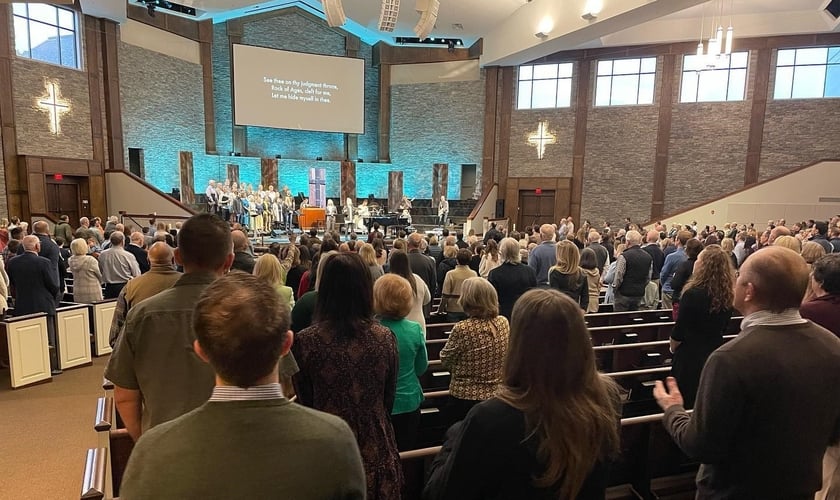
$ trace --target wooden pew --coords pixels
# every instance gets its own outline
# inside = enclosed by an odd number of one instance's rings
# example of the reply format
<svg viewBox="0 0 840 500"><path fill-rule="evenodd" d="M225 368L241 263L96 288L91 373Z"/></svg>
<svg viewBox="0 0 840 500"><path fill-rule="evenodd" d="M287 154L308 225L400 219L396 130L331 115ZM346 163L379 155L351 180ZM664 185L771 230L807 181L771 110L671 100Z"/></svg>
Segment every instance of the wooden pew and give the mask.
<svg viewBox="0 0 840 500"><path fill-rule="evenodd" d="M587 326L591 328L595 327L625 325L632 325L641 323L660 322L669 322L673 320L671 309L659 309L653 310L619 312L597 313L586 314L585 319Z"/></svg>
<svg viewBox="0 0 840 500"><path fill-rule="evenodd" d="M673 443L660 423L664 414L659 413L638 417L621 419L621 454L618 460L611 465L610 482L607 499L651 498L664 498L669 494L668 498L692 498L695 489L694 476L698 464L687 459ZM440 452L441 446L431 446L400 453L405 481L402 500L420 500L429 469L434 457Z"/></svg>
<svg viewBox="0 0 840 500"><path fill-rule="evenodd" d="M3 334L0 342L3 346L0 351L8 352L11 377L11 387L15 389L38 383L52 381L50 361L50 348L47 330L47 316L43 312L30 315L7 317L0 323Z"/></svg>
<svg viewBox="0 0 840 500"><path fill-rule="evenodd" d="M71 304L63 303L60 307L56 309L56 333L59 339L59 354L58 358L60 369L66 369L81 366L87 366L92 365L90 325L90 307L85 304Z"/></svg>
<svg viewBox="0 0 840 500"><path fill-rule="evenodd" d="M98 449L104 450L105 456L105 470L98 471L97 475L104 476L105 498L114 498L119 496L119 487L133 447L134 442L125 428L118 428L116 411L112 397L103 397L98 399L94 427L98 437Z"/></svg>
<svg viewBox="0 0 840 500"><path fill-rule="evenodd" d="M110 299L99 301L89 305L90 309L90 315L92 319L92 331L94 343L94 353L97 357L112 353L112 349L109 343L109 339L110 329L116 305L116 299Z"/></svg>

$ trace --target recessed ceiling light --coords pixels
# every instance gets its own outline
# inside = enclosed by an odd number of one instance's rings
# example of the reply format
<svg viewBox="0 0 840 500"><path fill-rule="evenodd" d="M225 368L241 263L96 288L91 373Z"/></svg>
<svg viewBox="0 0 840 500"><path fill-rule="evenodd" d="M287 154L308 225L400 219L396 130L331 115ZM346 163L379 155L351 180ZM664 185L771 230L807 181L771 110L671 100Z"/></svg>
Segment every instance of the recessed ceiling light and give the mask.
<svg viewBox="0 0 840 500"><path fill-rule="evenodd" d="M464 28L463 24L459 23L453 23L452 25L452 29L455 30L464 30Z"/></svg>

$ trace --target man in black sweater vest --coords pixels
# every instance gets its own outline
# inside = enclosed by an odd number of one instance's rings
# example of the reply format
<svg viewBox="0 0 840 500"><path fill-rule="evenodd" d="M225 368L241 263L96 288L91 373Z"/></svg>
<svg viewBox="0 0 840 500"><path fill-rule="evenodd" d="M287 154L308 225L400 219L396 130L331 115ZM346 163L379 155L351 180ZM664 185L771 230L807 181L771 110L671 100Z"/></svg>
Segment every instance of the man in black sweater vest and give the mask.
<svg viewBox="0 0 840 500"><path fill-rule="evenodd" d="M679 447L690 457L702 463L697 479L698 498L812 499L821 486L823 456L828 446L836 443L840 432L840 399L836 396L840 381L840 339L821 327L801 318L798 309L809 280L809 267L795 251L772 245L751 256L741 269L734 291L734 307L744 315L739 336L721 347L710 356L701 375L694 412L691 416L684 410L676 379L668 378L666 391L661 381L656 383L654 397L665 412L663 424Z"/></svg>
<svg viewBox="0 0 840 500"><path fill-rule="evenodd" d="M616 272L613 284L615 292L614 311L637 311L645 293L646 287L651 278L652 268L652 257L640 247L642 240L641 234L637 231L631 230L626 233L626 248L617 259L616 266Z"/></svg>

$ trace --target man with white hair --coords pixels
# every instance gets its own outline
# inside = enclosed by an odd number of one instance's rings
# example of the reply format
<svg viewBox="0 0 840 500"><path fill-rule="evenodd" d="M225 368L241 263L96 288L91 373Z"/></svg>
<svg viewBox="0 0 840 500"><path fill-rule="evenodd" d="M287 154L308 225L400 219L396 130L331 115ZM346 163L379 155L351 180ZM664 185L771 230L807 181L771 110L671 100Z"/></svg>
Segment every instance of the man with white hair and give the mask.
<svg viewBox="0 0 840 500"><path fill-rule="evenodd" d="M140 232L136 231L130 234L130 243L124 247L125 249L134 256L138 263L142 275L143 274L149 271L151 267L147 251L143 248L145 244L145 240L144 235Z"/></svg>
<svg viewBox="0 0 840 500"><path fill-rule="evenodd" d="M7 265L7 272L10 284L14 290L15 302L15 315L20 316L37 313L47 313L47 320L49 345L56 347L50 350L50 363L53 375L61 373L58 362L55 325L56 305L56 297L59 292L59 286L57 280L57 272L53 272L52 265L49 259L38 255L41 249L41 244L37 236L31 235L23 237L22 244L25 253L10 260Z"/></svg>
<svg viewBox="0 0 840 500"><path fill-rule="evenodd" d="M122 232L116 231L111 234L110 239L111 246L100 254L99 259L99 265L103 280L105 284L103 295L105 299L117 298L122 290L130 279L141 275L139 265L135 257L124 249L125 236Z"/></svg>
<svg viewBox="0 0 840 500"><path fill-rule="evenodd" d="M651 277L653 259L649 254L640 248L642 237L638 231L631 230L626 233L626 248L617 259L616 266L616 272L613 284L615 290L614 311L637 311L645 293L645 289Z"/></svg>
<svg viewBox="0 0 840 500"><path fill-rule="evenodd" d="M499 248L500 257L503 261L501 265L490 271L488 275L488 280L497 291L499 304L499 314L510 319L513 307L517 299L528 290L537 286L536 275L533 269L527 265L521 263L521 256L519 244L515 239L507 237L502 239Z"/></svg>
<svg viewBox="0 0 840 500"><path fill-rule="evenodd" d="M540 228L540 235L541 243L530 252L528 259L528 264L535 272L538 286L547 286L549 269L556 263L555 246L555 227L549 224L543 224Z"/></svg>
<svg viewBox="0 0 840 500"><path fill-rule="evenodd" d="M609 254L606 248L601 243L602 238L600 233L594 229L589 232L587 239L588 243L587 247L595 251L598 269L602 274L606 271L607 266L610 262L609 258Z"/></svg>

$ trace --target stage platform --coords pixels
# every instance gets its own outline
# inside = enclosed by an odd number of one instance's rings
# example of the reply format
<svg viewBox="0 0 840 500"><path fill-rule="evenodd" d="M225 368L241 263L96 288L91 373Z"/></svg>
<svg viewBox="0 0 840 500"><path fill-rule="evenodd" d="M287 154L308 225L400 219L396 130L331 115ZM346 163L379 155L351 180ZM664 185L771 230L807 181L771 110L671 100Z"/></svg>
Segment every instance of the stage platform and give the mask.
<svg viewBox="0 0 840 500"><path fill-rule="evenodd" d="M254 236L250 233L249 238L254 246L267 247L273 243L288 244L290 240L288 234L275 232L274 235ZM428 236L435 235L439 237L442 235L443 228L439 226L423 225L412 226L415 231L420 232ZM298 228L293 230L298 242L302 234L309 234L308 231L301 232ZM358 241L367 241L367 233L356 233ZM340 242L348 241L350 238L349 234L340 233ZM451 225L447 228L451 232L462 229L459 226ZM391 241L395 238L390 234L385 234L385 241ZM317 235L319 239L323 237L325 231L318 231Z"/></svg>

